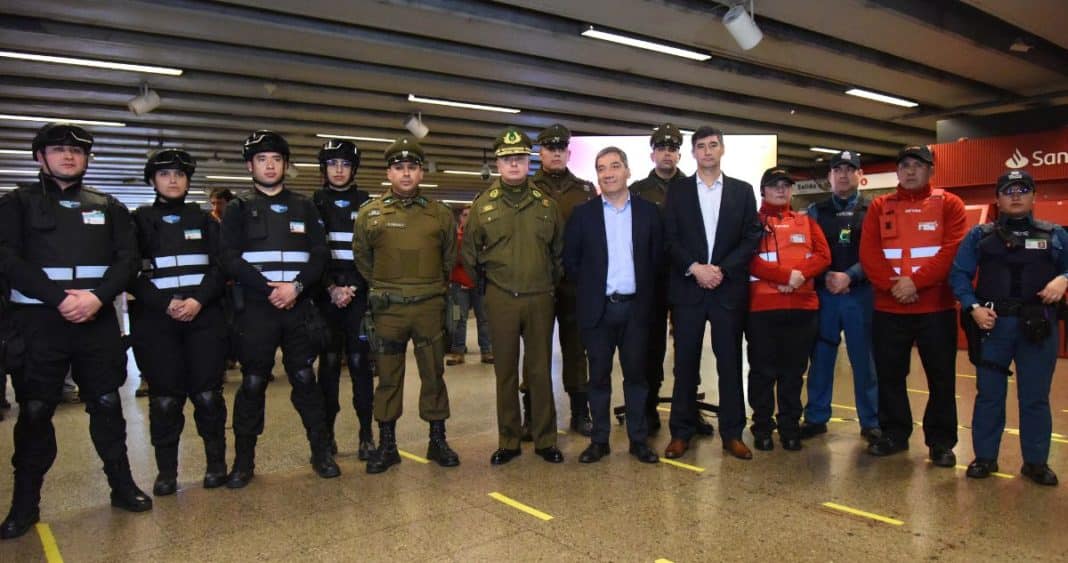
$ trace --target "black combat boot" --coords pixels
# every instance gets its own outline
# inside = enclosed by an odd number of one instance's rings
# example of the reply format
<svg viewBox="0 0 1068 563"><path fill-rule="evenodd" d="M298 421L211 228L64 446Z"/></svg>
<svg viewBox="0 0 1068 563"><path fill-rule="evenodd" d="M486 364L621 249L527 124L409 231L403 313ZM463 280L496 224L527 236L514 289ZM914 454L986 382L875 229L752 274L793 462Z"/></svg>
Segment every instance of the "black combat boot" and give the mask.
<svg viewBox="0 0 1068 563"><path fill-rule="evenodd" d="M144 512L152 509L153 503L151 498L138 488L132 477L128 460L125 456L118 460L104 463L104 470L107 476L108 482L112 489L110 497L112 506L132 512Z"/></svg>
<svg viewBox="0 0 1068 563"><path fill-rule="evenodd" d="M375 448L372 428L369 426L361 426L359 433L359 443L357 453L358 460L365 461L369 460Z"/></svg>
<svg viewBox="0 0 1068 563"><path fill-rule="evenodd" d="M426 456L428 460L436 461L440 466L447 467L452 467L460 464L460 460L457 454L451 449L446 440L445 431L445 421L443 420L429 422L429 443Z"/></svg>
<svg viewBox="0 0 1068 563"><path fill-rule="evenodd" d="M227 478L227 471L225 458L226 446L225 438L206 440L204 442L206 462L206 469L203 481L204 488L208 489L217 488L226 484Z"/></svg>
<svg viewBox="0 0 1068 563"><path fill-rule="evenodd" d="M586 437L592 436L592 422L589 409L587 392L575 392L569 394L571 405L571 418L570 429Z"/></svg>
<svg viewBox="0 0 1068 563"><path fill-rule="evenodd" d="M236 489L246 487L254 476L254 467L255 449L257 440L257 436L253 435L237 435L235 438L235 457L233 466L226 483L227 488Z"/></svg>
<svg viewBox="0 0 1068 563"><path fill-rule="evenodd" d="M379 421L380 433L380 443L378 448L374 450L366 466L367 473L372 474L385 472L390 466L401 463L401 459L396 444L395 425L396 421Z"/></svg>
<svg viewBox="0 0 1068 563"><path fill-rule="evenodd" d="M43 483L43 477L29 477L16 472L11 508L7 516L0 526L0 539L11 539L19 537L27 533L40 520L39 513L40 490Z"/></svg>
<svg viewBox="0 0 1068 563"><path fill-rule="evenodd" d="M312 453L311 462L313 469L320 478L334 478L340 476L341 472L337 464L331 451L332 433L324 432L322 435L316 436L312 439L311 448Z"/></svg>
<svg viewBox="0 0 1068 563"><path fill-rule="evenodd" d="M174 494L177 489L178 444L171 446L155 447L155 454L158 470L158 474L153 487L153 496L166 496Z"/></svg>

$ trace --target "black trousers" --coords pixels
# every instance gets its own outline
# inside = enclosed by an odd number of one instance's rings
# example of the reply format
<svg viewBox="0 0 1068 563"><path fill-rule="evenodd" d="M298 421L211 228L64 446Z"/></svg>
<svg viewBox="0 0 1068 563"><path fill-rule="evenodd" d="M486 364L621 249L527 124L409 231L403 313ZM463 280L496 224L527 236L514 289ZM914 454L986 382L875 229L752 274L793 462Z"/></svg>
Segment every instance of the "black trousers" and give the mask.
<svg viewBox="0 0 1068 563"><path fill-rule="evenodd" d="M675 352L674 385L669 423L672 437L690 440L695 433L697 418L697 389L700 382L699 369L706 324L711 323L711 346L716 358L718 380L720 435L725 440L740 439L745 425L745 411L742 387L741 344L746 314L745 307L729 309L715 299L707 298L699 304L673 306L671 313L674 330Z"/></svg>
<svg viewBox="0 0 1068 563"><path fill-rule="evenodd" d="M929 394L923 421L925 443L930 447L952 448L957 442L957 410L955 398L957 339L956 311L948 310L922 314L899 314L875 311L873 317L873 353L879 385L879 420L884 435L897 440L907 440L912 433L913 422L906 382L910 370L912 346L916 343L927 379Z"/></svg>
<svg viewBox="0 0 1068 563"><path fill-rule="evenodd" d="M666 276L657 276L656 281L656 294L651 318L648 324L648 330L646 348L646 375L648 390L645 411L650 416L658 416L656 409L659 403L660 388L664 379L664 364L667 341L667 324L669 305L667 294L669 281Z"/></svg>
<svg viewBox="0 0 1068 563"><path fill-rule="evenodd" d="M367 341L360 339L361 324L367 309L367 291L360 291L347 307L339 308L330 302L327 296L319 306L329 333L328 342L319 359L318 381L324 397L324 414L328 431L333 429L335 419L340 410L340 394L339 389L342 356L346 359L353 388L352 403L357 415L361 429L370 429L372 421L374 384L369 345Z"/></svg>
<svg viewBox="0 0 1068 563"><path fill-rule="evenodd" d="M592 421L592 443L608 444L610 431L613 358L618 348L622 370L626 425L628 436L632 443L644 443L649 435L645 414L646 395L648 391L644 368L646 352L647 324L636 319L633 313L633 301L618 303L606 302L603 316L595 327L582 329L581 335L589 367L589 399Z"/></svg>
<svg viewBox="0 0 1068 563"><path fill-rule="evenodd" d="M198 434L208 440L225 439L226 408L221 396L226 356L228 352L227 326L223 310L219 304L206 306L191 322L176 321L161 311L148 309L134 301L130 303L132 341L136 359L149 386L150 402L150 430L153 446L176 446L184 426L183 406L187 398L193 398L195 422Z"/></svg>
<svg viewBox="0 0 1068 563"><path fill-rule="evenodd" d="M769 435L777 426L780 436L784 439L799 437L799 427L802 410L801 393L803 385L803 376L808 367L809 358L818 334L818 310L782 309L749 313L746 326L746 337L748 344L749 377L748 381L749 403L753 410L751 431L756 435ZM776 402L779 411L776 417Z"/></svg>
<svg viewBox="0 0 1068 563"><path fill-rule="evenodd" d="M89 419L90 436L98 454L105 464L125 463L127 458L126 427L117 390L125 380L125 355L114 306L105 303L94 320L78 324L66 322L55 308L43 306L15 306L11 319L27 344L23 368L13 371L12 379L20 411L14 430L14 454L11 460L17 477L41 477L51 468L57 453L56 438L52 418L56 406L62 398L63 382L69 370L80 391Z"/></svg>
<svg viewBox="0 0 1068 563"><path fill-rule="evenodd" d="M238 316L243 382L236 395L234 407L233 426L235 435L258 435L263 433L267 376L274 367L276 349L281 346L284 367L292 388L290 398L302 421L310 442L318 446L325 435L323 393L316 381L313 365L322 348L326 329L316 307L309 299L303 298L290 310L279 310L264 299L258 298L246 299L245 309Z"/></svg>

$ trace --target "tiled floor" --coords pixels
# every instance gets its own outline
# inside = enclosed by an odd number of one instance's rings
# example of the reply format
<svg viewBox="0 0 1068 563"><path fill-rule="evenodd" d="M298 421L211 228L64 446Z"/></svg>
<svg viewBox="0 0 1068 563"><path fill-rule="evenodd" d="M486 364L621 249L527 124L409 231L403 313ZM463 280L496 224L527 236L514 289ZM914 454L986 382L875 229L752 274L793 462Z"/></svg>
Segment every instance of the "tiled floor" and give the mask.
<svg viewBox="0 0 1068 563"><path fill-rule="evenodd" d="M693 467L641 464L626 454L626 434L618 426L612 437L613 454L597 465L576 462L587 441L570 433L560 437L566 463L546 464L527 447L523 456L504 467L491 467L487 460L496 446L493 370L469 353L467 364L446 369L453 414L448 438L463 459L460 468L447 469L409 459L382 475L367 475L355 456L355 415L344 407L338 423L342 477L319 480L307 465L308 450L283 377L269 387L266 430L257 452L257 479L243 491L202 489L203 453L189 416L182 449L181 490L176 496L156 499L154 511L132 515L109 507L107 486L87 434L87 417L79 405L62 405L55 416L61 454L46 480L42 505L43 529L0 544L0 562L47 560L41 532L51 532L59 554L67 561L538 561L773 560L798 561L929 560L1068 560L1068 485L1045 489L1020 478L1018 437L1006 434L999 465L1007 477L976 481L965 479L963 469L947 470L928 465L921 431L913 435L911 452L885 460L866 456L855 421L832 422L829 434L806 443L802 452L759 452L748 462L723 457L719 438L699 440L684 461ZM147 434L147 399L134 399L135 375L122 390L129 427L128 443L135 477L148 490L156 473ZM426 453L426 425L416 417L418 387L414 359L409 358L408 413L398 424L400 449L420 457ZM960 354L957 378L961 426L969 426L975 387L974 370ZM835 418L853 418L850 377L840 364L835 397ZM1068 387L1057 376L1053 390L1054 429L1068 433ZM1068 438L1053 443L1050 465L1068 479ZM14 410L1 425L0 459L10 459ZM545 521L488 496L494 491L552 517ZM561 429L568 423L566 399L559 382L559 351L554 366ZM972 459L970 433L962 428L956 453L962 467ZM824 507L829 502L900 521L898 525ZM10 472L0 477L0 500L10 498ZM916 419L921 418L926 395L912 392ZM714 381L712 355L707 352L703 367L706 381ZM1008 405L1008 426L1019 428L1013 396ZM226 389L231 402L240 375L230 372ZM661 450L668 440L666 426L652 443ZM920 373L909 382L912 389L925 389Z"/></svg>

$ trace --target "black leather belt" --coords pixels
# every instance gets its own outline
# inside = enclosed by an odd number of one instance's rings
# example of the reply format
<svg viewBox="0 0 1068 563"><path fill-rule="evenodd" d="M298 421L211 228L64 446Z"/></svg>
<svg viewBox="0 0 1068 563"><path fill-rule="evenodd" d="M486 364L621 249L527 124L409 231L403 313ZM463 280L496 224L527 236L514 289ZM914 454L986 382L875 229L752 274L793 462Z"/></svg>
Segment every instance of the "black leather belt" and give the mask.
<svg viewBox="0 0 1068 563"><path fill-rule="evenodd" d="M611 303L621 303L630 301L636 298L636 294L625 294L613 293L613 294L606 296L606 300Z"/></svg>

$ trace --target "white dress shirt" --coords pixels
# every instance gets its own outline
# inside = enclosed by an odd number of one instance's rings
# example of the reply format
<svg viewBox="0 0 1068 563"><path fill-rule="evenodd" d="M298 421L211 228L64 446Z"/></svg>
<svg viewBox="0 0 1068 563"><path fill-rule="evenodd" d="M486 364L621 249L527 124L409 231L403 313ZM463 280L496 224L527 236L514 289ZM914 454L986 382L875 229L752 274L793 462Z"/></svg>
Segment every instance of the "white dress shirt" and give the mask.
<svg viewBox="0 0 1068 563"><path fill-rule="evenodd" d="M695 174L697 189L697 193L703 221L708 249L707 263L711 263L715 242L723 190L723 174L721 173L711 186L706 185L702 180L699 174Z"/></svg>

